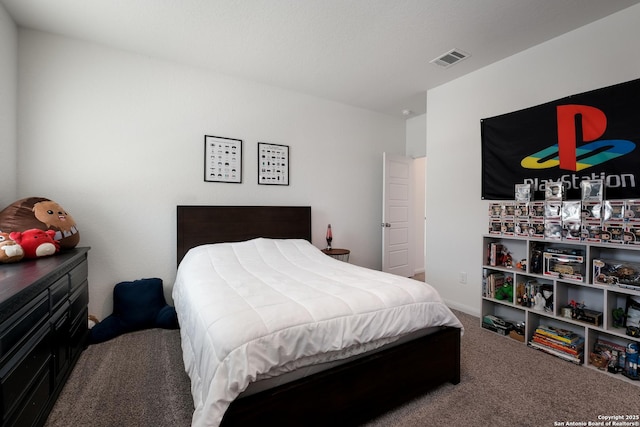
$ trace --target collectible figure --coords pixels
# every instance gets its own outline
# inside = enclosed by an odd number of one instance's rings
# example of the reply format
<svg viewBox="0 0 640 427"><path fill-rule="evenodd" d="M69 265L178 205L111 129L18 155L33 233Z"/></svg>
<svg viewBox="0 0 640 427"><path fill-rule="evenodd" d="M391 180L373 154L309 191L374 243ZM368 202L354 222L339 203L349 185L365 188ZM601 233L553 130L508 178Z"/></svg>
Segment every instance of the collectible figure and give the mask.
<svg viewBox="0 0 640 427"><path fill-rule="evenodd" d="M492 219L490 222L489 227L489 234L502 234L502 222L499 220Z"/></svg>
<svg viewBox="0 0 640 427"><path fill-rule="evenodd" d="M530 235L530 224L526 221L521 221L516 223L516 226L515 231L516 235L526 237Z"/></svg>
<svg viewBox="0 0 640 427"><path fill-rule="evenodd" d="M543 201L539 201L537 202L531 202L529 205L529 216L533 218L540 218L540 219L544 218L544 211L545 213L544 207L545 203Z"/></svg>
<svg viewBox="0 0 640 427"><path fill-rule="evenodd" d="M624 229L622 224L618 223L605 223L605 229L610 235L610 243L614 243L621 244L625 243L624 240Z"/></svg>
<svg viewBox="0 0 640 427"><path fill-rule="evenodd" d="M506 220L503 225L503 234L508 235L514 235L515 233L516 228L515 224L513 220Z"/></svg>
<svg viewBox="0 0 640 427"><path fill-rule="evenodd" d="M626 334L633 337L640 337L640 297L629 295L628 298L626 314Z"/></svg>
<svg viewBox="0 0 640 427"><path fill-rule="evenodd" d="M636 245L640 244L640 227L638 224L632 225L634 224L628 224L625 229L625 240L627 244L631 244Z"/></svg>
<svg viewBox="0 0 640 427"><path fill-rule="evenodd" d="M540 292L538 292L534 297L534 307L533 305L534 310L544 311L546 305L546 301Z"/></svg>
<svg viewBox="0 0 640 427"><path fill-rule="evenodd" d="M623 243L626 244L635 244L636 238L636 234L633 232L631 232L625 228L625 230L623 233Z"/></svg>
<svg viewBox="0 0 640 427"><path fill-rule="evenodd" d="M538 221L539 222L535 222L531 223L531 227L529 230L530 236L534 238L544 238L545 232L545 226L544 222Z"/></svg>
<svg viewBox="0 0 640 427"><path fill-rule="evenodd" d="M564 201L562 204L562 210L561 215L563 221L569 221L573 222L581 220L581 213L582 205L580 201Z"/></svg>
<svg viewBox="0 0 640 427"><path fill-rule="evenodd" d="M551 289L543 289L542 294L543 298L544 298L546 303L545 304L544 310L547 312L553 312L553 297L552 299L553 294L553 290Z"/></svg>
<svg viewBox="0 0 640 427"><path fill-rule="evenodd" d="M545 200L550 201L562 201L564 198L564 187L562 182L547 182L545 189Z"/></svg>
<svg viewBox="0 0 640 427"><path fill-rule="evenodd" d="M640 290L640 264L631 262L603 259L593 259L593 279L594 283L599 284L617 285L621 287Z"/></svg>
<svg viewBox="0 0 640 427"><path fill-rule="evenodd" d="M516 184L515 187L515 200L519 202L529 202L531 199L531 184Z"/></svg>
<svg viewBox="0 0 640 427"><path fill-rule="evenodd" d="M582 228L582 239L591 242L601 242L601 236L602 228L599 224L583 223Z"/></svg>
<svg viewBox="0 0 640 427"><path fill-rule="evenodd" d="M515 215L515 203L513 202L505 202L503 203L502 212L502 218L505 219L513 219Z"/></svg>
<svg viewBox="0 0 640 427"><path fill-rule="evenodd" d="M616 221L623 222L625 218L625 213L624 215L625 208L625 204L623 200L608 200L603 203L603 221Z"/></svg>
<svg viewBox="0 0 640 427"><path fill-rule="evenodd" d="M545 219L561 219L562 215L562 202L556 201L546 201L545 204L545 208L544 215Z"/></svg>
<svg viewBox="0 0 640 427"><path fill-rule="evenodd" d="M542 250L538 249L534 247L532 251L531 258L531 273L538 274L542 274L543 269L542 260Z"/></svg>
<svg viewBox="0 0 640 427"><path fill-rule="evenodd" d="M580 281L584 281L585 258L581 250L577 250L570 248L546 248L543 254L543 275L566 279Z"/></svg>
<svg viewBox="0 0 640 427"><path fill-rule="evenodd" d="M582 220L588 220L595 219L600 220L602 216L602 202L585 201L581 203L582 207Z"/></svg>
<svg viewBox="0 0 640 427"><path fill-rule="evenodd" d="M639 348L637 343L628 343L626 351L626 376L633 379L638 379L638 352Z"/></svg>
<svg viewBox="0 0 640 427"><path fill-rule="evenodd" d="M616 308L612 310L613 328L621 328L624 326L625 322L626 315L624 309L620 307Z"/></svg>
<svg viewBox="0 0 640 427"><path fill-rule="evenodd" d="M564 239L569 240L581 240L582 236L582 226L580 222L573 222L563 222L563 227L562 234Z"/></svg>
<svg viewBox="0 0 640 427"><path fill-rule="evenodd" d="M558 221L545 221L545 227L544 238L552 240L560 240L562 237L562 224Z"/></svg>
<svg viewBox="0 0 640 427"><path fill-rule="evenodd" d="M500 218L502 215L502 205L499 203L491 203L489 213L490 217L496 218Z"/></svg>
<svg viewBox="0 0 640 427"><path fill-rule="evenodd" d="M528 204L525 202L517 202L515 205L515 209L514 213L516 217L523 219L528 219L529 217L529 213Z"/></svg>
<svg viewBox="0 0 640 427"><path fill-rule="evenodd" d="M604 184L602 179L597 179L595 180L584 180L580 182L582 197L582 201L602 201L604 197Z"/></svg>
<svg viewBox="0 0 640 427"><path fill-rule="evenodd" d="M632 222L640 222L640 200L625 200L625 217L627 221Z"/></svg>

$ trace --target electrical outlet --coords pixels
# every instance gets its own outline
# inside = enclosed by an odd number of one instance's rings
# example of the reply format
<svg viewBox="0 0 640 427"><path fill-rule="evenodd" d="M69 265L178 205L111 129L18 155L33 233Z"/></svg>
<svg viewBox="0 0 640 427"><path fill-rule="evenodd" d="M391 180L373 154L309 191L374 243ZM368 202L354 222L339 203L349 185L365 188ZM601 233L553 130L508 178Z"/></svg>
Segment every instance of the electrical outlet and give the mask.
<svg viewBox="0 0 640 427"><path fill-rule="evenodd" d="M465 272L460 272L459 275L459 283L464 284L468 283L467 282L467 273Z"/></svg>

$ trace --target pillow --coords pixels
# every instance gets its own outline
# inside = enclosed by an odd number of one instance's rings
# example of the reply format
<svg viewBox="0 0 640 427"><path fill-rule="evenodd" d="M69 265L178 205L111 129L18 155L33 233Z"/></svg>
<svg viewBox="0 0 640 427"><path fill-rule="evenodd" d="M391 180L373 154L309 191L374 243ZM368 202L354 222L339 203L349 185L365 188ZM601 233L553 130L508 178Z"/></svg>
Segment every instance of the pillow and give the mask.
<svg viewBox="0 0 640 427"><path fill-rule="evenodd" d="M113 313L90 329L89 343L93 344L106 341L125 333L152 328L177 329L178 323L175 308L166 304L163 292L162 280L158 278L151 278L119 283L114 287L113 296Z"/></svg>
<svg viewBox="0 0 640 427"><path fill-rule="evenodd" d="M8 233L15 232L22 232L32 229L39 229L45 231L51 230L55 231L54 240L58 241L61 250L74 248L79 242L80 236L74 219L56 202L46 198L40 197L30 197L16 201L0 212L0 232Z"/></svg>

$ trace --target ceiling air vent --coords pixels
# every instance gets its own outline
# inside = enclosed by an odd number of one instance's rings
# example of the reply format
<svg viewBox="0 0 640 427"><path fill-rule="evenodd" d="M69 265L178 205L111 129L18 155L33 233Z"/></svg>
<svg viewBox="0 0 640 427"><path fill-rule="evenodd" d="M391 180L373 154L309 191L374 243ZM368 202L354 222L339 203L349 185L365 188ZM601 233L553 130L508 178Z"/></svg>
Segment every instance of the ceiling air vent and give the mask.
<svg viewBox="0 0 640 427"><path fill-rule="evenodd" d="M470 54L464 52L458 49L454 49L430 61L432 63L445 68L453 65L467 58Z"/></svg>

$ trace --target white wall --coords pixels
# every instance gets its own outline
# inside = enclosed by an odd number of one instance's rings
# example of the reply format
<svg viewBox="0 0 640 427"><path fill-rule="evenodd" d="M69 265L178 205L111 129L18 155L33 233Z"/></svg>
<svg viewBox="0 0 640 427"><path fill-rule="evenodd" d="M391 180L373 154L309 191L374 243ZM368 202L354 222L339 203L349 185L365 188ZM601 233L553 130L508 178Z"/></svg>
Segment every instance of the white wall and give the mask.
<svg viewBox="0 0 640 427"><path fill-rule="evenodd" d="M480 119L533 106L569 95L639 78L640 74L640 57L636 54L640 37L640 4L535 47L452 82L430 90L427 95L427 156L429 163L427 170L426 280L440 291L444 299L453 306L473 314L480 314L481 265L483 254L481 236L487 232L487 218L488 202L481 200L481 152ZM468 284L458 284L459 272L468 272Z"/></svg>
<svg viewBox="0 0 640 427"><path fill-rule="evenodd" d="M426 113L418 116L410 118L406 120L406 156L414 158L424 157L426 154L426 147L425 143L426 139Z"/></svg>
<svg viewBox="0 0 640 427"><path fill-rule="evenodd" d="M177 204L268 205L312 205L313 242L322 248L327 223L333 224L334 246L351 248L351 262L378 270L381 266L382 152L405 153L405 124L404 120L222 75L39 32L19 30L19 127L18 197L42 196L54 199L73 215L81 232L81 246L92 246L89 256L90 312L103 317L111 312L111 292L116 282L147 277L163 278L167 295L175 277L175 212ZM203 139L205 134L244 139L243 184L205 183L203 179ZM257 185L257 141L290 145L290 187Z"/></svg>
<svg viewBox="0 0 640 427"><path fill-rule="evenodd" d="M0 209L9 204L16 198L17 186L16 160L17 153L16 119L17 97L17 69L18 47L18 33L15 25L1 3L0 5L0 158L2 162L2 174L0 190Z"/></svg>

